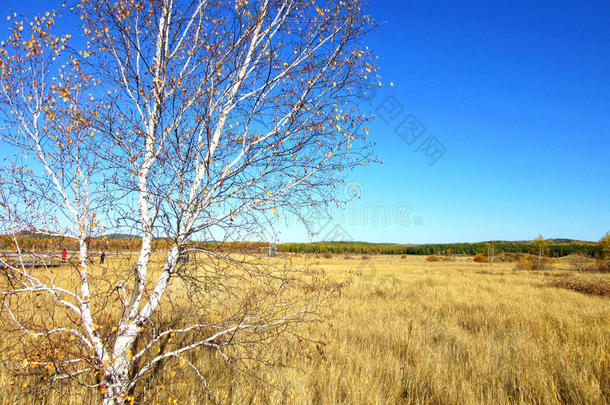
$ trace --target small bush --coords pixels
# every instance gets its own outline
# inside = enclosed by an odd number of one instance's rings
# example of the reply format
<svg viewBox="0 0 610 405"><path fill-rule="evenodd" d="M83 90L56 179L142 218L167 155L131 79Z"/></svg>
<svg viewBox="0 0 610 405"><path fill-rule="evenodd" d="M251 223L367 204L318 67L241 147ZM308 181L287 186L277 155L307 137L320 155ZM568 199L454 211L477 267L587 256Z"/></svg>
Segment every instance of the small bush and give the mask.
<svg viewBox="0 0 610 405"><path fill-rule="evenodd" d="M407 255L403 254L401 255L401 259L406 259L407 257Z"/></svg>
<svg viewBox="0 0 610 405"><path fill-rule="evenodd" d="M584 271L591 272L599 272L606 273L610 272L610 265L607 263L602 261L598 261L598 262L589 264L585 267Z"/></svg>
<svg viewBox="0 0 610 405"><path fill-rule="evenodd" d="M515 267L519 270L542 270L549 269L552 267L548 263L550 259L544 258L541 261L537 256L529 255L527 256L522 256L517 263Z"/></svg>
<svg viewBox="0 0 610 405"><path fill-rule="evenodd" d="M327 252L323 254L323 257L327 259L331 259L333 258L333 254L329 252Z"/></svg>
<svg viewBox="0 0 610 405"><path fill-rule="evenodd" d="M568 260L572 269L576 271L581 272L586 269L589 263L589 259L586 255L580 254L573 254L568 256Z"/></svg>
<svg viewBox="0 0 610 405"><path fill-rule="evenodd" d="M521 270L531 270L531 261L525 258L521 258L516 264L516 269Z"/></svg>
<svg viewBox="0 0 610 405"><path fill-rule="evenodd" d="M370 258L370 256L366 255L362 255L361 258L361 260L369 260Z"/></svg>
<svg viewBox="0 0 610 405"><path fill-rule="evenodd" d="M545 260L539 261L541 260L534 260L530 262L530 266L531 270L540 270L549 269L550 267L546 262Z"/></svg>
<svg viewBox="0 0 610 405"><path fill-rule="evenodd" d="M344 258L346 260L350 260L352 257L349 255L345 255Z"/></svg>
<svg viewBox="0 0 610 405"><path fill-rule="evenodd" d="M494 261L497 262L517 263L523 255L520 253L501 253L497 255L496 254Z"/></svg>
<svg viewBox="0 0 610 405"><path fill-rule="evenodd" d="M489 259L485 254L479 253L475 255L473 259L474 262L483 263L489 263Z"/></svg>
<svg viewBox="0 0 610 405"><path fill-rule="evenodd" d="M426 260L429 262L437 262L442 260L442 258L438 256L434 255L429 255Z"/></svg>
<svg viewBox="0 0 610 405"><path fill-rule="evenodd" d="M610 296L610 282L603 280L590 280L575 278L561 278L553 281L550 285L560 288L568 289L586 294L600 296Z"/></svg>

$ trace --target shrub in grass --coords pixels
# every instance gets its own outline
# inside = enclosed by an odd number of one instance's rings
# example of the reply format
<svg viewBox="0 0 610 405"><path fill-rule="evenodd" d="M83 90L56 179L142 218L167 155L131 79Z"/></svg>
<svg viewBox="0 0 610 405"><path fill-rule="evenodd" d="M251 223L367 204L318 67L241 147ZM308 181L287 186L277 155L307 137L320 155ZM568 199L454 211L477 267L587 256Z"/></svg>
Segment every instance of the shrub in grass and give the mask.
<svg viewBox="0 0 610 405"><path fill-rule="evenodd" d="M426 261L431 262L437 262L442 260L443 259L439 256L433 255L429 255L426 259Z"/></svg>
<svg viewBox="0 0 610 405"><path fill-rule="evenodd" d="M531 270L531 261L526 258L521 258L516 264L516 269L521 270Z"/></svg>
<svg viewBox="0 0 610 405"><path fill-rule="evenodd" d="M486 255L482 253L479 253L475 255L473 259L474 262L483 263L489 263L489 259Z"/></svg>
<svg viewBox="0 0 610 405"><path fill-rule="evenodd" d="M549 264L549 259L545 258L544 257L541 261L537 256L530 255L524 256L520 258L516 265L516 269L521 270L541 270L550 269L551 267Z"/></svg>
<svg viewBox="0 0 610 405"><path fill-rule="evenodd" d="M547 264L547 261L543 259L544 260L540 260L537 259L530 261L530 269L533 270L540 270L549 269L551 266Z"/></svg>
<svg viewBox="0 0 610 405"><path fill-rule="evenodd" d="M609 273L610 271L610 265L607 263L603 261L597 261L599 262L589 264L585 267L584 271L590 272L594 272Z"/></svg>
<svg viewBox="0 0 610 405"><path fill-rule="evenodd" d="M508 253L501 253L495 256L494 262L502 262L515 263L519 261L522 255L523 254L510 252Z"/></svg>
<svg viewBox="0 0 610 405"><path fill-rule="evenodd" d="M589 263L589 259L588 256L581 254L572 254L568 256L568 260L570 265L572 269L576 271L581 272L586 269Z"/></svg>
<svg viewBox="0 0 610 405"><path fill-rule="evenodd" d="M600 296L610 296L610 282L600 279L594 280L590 280L578 278L561 278L553 281L550 285L560 288L573 290L584 294Z"/></svg>

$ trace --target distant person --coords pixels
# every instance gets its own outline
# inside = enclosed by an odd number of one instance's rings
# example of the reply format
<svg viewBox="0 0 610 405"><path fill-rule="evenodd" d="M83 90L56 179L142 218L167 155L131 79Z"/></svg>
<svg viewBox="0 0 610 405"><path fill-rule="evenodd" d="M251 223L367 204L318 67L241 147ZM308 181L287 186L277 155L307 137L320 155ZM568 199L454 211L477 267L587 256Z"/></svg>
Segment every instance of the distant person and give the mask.
<svg viewBox="0 0 610 405"><path fill-rule="evenodd" d="M67 257L67 250L65 249L64 248L61 254L62 262L65 262Z"/></svg>
<svg viewBox="0 0 610 405"><path fill-rule="evenodd" d="M105 251L103 251L100 256L100 264L104 264L106 256L105 253Z"/></svg>

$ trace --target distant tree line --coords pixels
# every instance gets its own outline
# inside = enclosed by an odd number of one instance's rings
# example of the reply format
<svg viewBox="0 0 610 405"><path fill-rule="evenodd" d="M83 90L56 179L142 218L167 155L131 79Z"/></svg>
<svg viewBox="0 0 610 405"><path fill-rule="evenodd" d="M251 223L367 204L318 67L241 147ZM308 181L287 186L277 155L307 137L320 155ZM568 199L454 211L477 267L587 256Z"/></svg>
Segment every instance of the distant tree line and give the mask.
<svg viewBox="0 0 610 405"><path fill-rule="evenodd" d="M376 254L399 255L405 254L416 255L431 255L462 254L466 255L487 254L490 242L468 243L438 244L408 245L367 243L361 242L318 242L316 243L286 243L278 246L278 250L282 252L302 253L363 254ZM580 242L566 242L556 243L548 240L547 252L550 257L560 257L572 254L583 254L593 257L597 255L599 249L596 244ZM520 242L494 241L493 246L495 253L535 253L539 250L534 242Z"/></svg>
<svg viewBox="0 0 610 405"><path fill-rule="evenodd" d="M20 251L29 252L59 252L64 249L71 251L79 251L78 242L74 239L66 237L52 236L29 232L20 232L16 238ZM89 251L135 251L141 248L141 239L128 235L109 235L102 237L88 239ZM207 242L195 241L185 245L193 249L222 250L228 252L236 251L243 252L260 252L267 248L269 244L265 242ZM13 252L17 250L15 243L15 239L9 235L0 235L0 251L8 251ZM159 238L152 241L152 245L153 251L168 250L174 241Z"/></svg>
<svg viewBox="0 0 610 405"><path fill-rule="evenodd" d="M305 243L286 243L278 245L278 251L288 253L348 254L423 255L445 255L460 254L465 255L488 254L491 245L495 254L506 253L521 253L538 254L539 248L534 241L520 242L495 241L491 242L411 245L385 244L359 242L327 242ZM78 244L76 240L61 237L22 232L17 238L21 250L40 252L51 252L60 251L65 248L70 251L78 251ZM600 249L599 244L573 241L563 239L561 240L547 240L546 255L553 257L561 257L573 254L582 254L593 257L600 256ZM127 235L110 235L102 238L90 238L90 251L128 251L140 249L141 240ZM190 244L191 248L208 249L216 249L221 248L226 251L253 252L261 252L270 245L265 242L203 242L195 241ZM7 235L0 235L0 251L16 251L15 245L12 237ZM172 241L163 239L154 239L153 244L153 250L161 250L168 249Z"/></svg>

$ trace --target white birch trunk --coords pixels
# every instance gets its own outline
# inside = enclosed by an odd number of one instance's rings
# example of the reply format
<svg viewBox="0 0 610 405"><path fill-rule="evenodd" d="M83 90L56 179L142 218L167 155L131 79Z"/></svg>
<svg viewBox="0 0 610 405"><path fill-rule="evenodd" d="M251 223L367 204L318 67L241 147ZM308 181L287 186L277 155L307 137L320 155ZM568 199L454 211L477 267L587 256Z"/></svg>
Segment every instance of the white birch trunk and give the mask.
<svg viewBox="0 0 610 405"><path fill-rule="evenodd" d="M173 245L169 252L161 275L151 295L148 299L142 311L133 319L124 319L119 326L119 334L112 349L112 364L108 365L105 383L107 386L107 392L104 397L104 404L115 404L122 403L128 392L131 382L129 374L132 364L132 360L135 349L134 345L137 337L140 332L142 327L154 312L168 287L171 275L177 264L179 256L179 249L177 245Z"/></svg>

